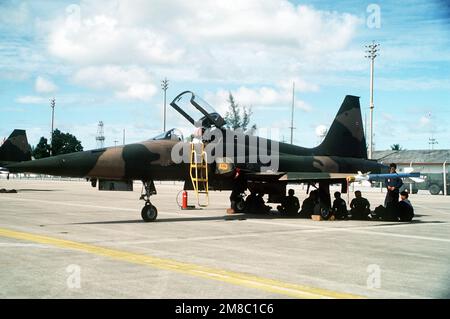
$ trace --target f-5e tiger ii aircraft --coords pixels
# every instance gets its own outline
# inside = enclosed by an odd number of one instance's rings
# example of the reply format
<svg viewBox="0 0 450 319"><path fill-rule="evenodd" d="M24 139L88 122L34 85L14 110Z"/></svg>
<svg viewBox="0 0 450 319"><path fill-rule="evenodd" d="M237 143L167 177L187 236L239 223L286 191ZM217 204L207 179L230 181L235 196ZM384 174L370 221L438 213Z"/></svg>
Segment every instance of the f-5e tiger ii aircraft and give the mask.
<svg viewBox="0 0 450 319"><path fill-rule="evenodd" d="M287 183L305 183L318 188L322 205L325 210L331 206L329 184L341 184L343 192L347 192L347 178L356 175L360 172L382 173L388 171L387 167L367 158L366 142L363 129L359 99L355 96L346 96L323 142L315 148L306 148L227 129L223 117L193 92L185 91L180 94L171 102L171 106L196 127L195 136L198 143L186 142L181 134L174 129L152 139L138 143L55 156L47 158L4 165L12 173L24 172L62 176L88 178L94 187L98 186L100 190L132 190L133 180L139 180L144 183L142 198L146 202L140 214L145 221L155 221L157 216L157 209L150 201L150 196L157 194L153 181L164 180L176 180L185 181L185 189L194 189L197 194L204 192L207 199L209 190L233 190L230 197L232 208L236 211L243 211L243 192L248 190L262 194L268 194L269 202L280 202L286 193Z"/></svg>

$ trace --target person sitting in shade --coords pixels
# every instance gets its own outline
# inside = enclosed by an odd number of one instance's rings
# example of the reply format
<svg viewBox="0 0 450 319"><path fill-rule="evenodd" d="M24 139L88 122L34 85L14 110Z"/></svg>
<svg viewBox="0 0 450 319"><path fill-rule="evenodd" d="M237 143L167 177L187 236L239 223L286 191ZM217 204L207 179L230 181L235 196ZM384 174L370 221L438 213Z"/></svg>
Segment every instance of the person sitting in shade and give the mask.
<svg viewBox="0 0 450 319"><path fill-rule="evenodd" d="M409 200L409 195L407 191L402 191L400 194L401 200L398 204L398 216L401 222L402 221L406 221L408 222L412 220L414 216L414 209L410 201Z"/></svg>
<svg viewBox="0 0 450 319"><path fill-rule="evenodd" d="M269 213L272 208L271 206L266 205L263 196L265 195L262 193L258 193L256 197L256 202L255 202L258 214L259 213Z"/></svg>
<svg viewBox="0 0 450 319"><path fill-rule="evenodd" d="M298 198L294 195L295 193L293 189L289 189L288 194L289 195L284 198L282 205L278 206L277 208L280 213L284 214L293 215L297 215L300 207L300 204Z"/></svg>
<svg viewBox="0 0 450 319"><path fill-rule="evenodd" d="M351 201L350 205L350 209L351 209L350 213L352 217L350 218L357 220L364 220L368 219L368 215L370 214L370 204L368 200L366 198L362 197L361 191L357 190L356 192L355 190L355 198Z"/></svg>
<svg viewBox="0 0 450 319"><path fill-rule="evenodd" d="M344 219L348 218L348 213L346 203L341 197L341 193L339 192L335 192L334 195L335 199L333 203L332 210L332 212L336 219Z"/></svg>
<svg viewBox="0 0 450 319"><path fill-rule="evenodd" d="M309 197L307 198L303 201L300 213L300 217L305 218L311 218L311 216L314 212L315 206L317 205L318 201L318 192L315 190L310 192Z"/></svg>
<svg viewBox="0 0 450 319"><path fill-rule="evenodd" d="M253 213L258 210L257 205L257 197L256 193L252 192L246 197L245 202L245 210L249 213Z"/></svg>

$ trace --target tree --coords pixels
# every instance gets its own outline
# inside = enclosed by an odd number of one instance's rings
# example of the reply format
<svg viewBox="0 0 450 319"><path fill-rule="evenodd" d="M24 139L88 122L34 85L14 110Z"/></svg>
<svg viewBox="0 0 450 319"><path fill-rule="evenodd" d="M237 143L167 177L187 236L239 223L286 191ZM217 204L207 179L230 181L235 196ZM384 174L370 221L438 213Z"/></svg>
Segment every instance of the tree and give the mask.
<svg viewBox="0 0 450 319"><path fill-rule="evenodd" d="M83 148L80 141L73 135L69 133L63 133L56 128L53 134L52 149L52 155L57 155L83 151Z"/></svg>
<svg viewBox="0 0 450 319"><path fill-rule="evenodd" d="M38 144L32 150L32 154L35 159L38 159L48 157L50 156L50 147L47 142L47 139L43 137L41 137Z"/></svg>
<svg viewBox="0 0 450 319"><path fill-rule="evenodd" d="M235 102L233 95L232 95L230 91L228 100L229 104L229 111L226 112L225 119L227 128L230 128L234 130L239 129L246 131L249 125L252 113L251 108L247 108L246 106L241 106ZM257 125L253 124L250 130L255 130Z"/></svg>
<svg viewBox="0 0 450 319"><path fill-rule="evenodd" d="M64 133L57 129L55 129L53 133L53 141L52 156L76 152L83 151L83 148L80 141L73 135L69 133ZM35 159L44 158L50 156L50 151L51 147L48 143L47 139L42 136L40 140L32 152Z"/></svg>
<svg viewBox="0 0 450 319"><path fill-rule="evenodd" d="M394 144L390 146L391 148L391 150L398 151L404 150L403 149L400 144Z"/></svg>

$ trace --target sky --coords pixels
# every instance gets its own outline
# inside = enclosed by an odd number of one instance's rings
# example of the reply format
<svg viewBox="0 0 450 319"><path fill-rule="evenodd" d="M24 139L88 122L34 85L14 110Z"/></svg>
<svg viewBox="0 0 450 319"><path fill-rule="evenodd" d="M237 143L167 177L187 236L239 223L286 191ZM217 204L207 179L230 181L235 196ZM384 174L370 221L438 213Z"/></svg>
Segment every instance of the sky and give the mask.
<svg viewBox="0 0 450 319"><path fill-rule="evenodd" d="M163 93L160 80L168 78L167 102L184 90L194 91L222 114L226 113L228 93L234 94L236 102L252 109L252 120L262 132L269 132L280 140L289 140L293 82L295 81L294 144L312 148L321 141L315 130L320 126L329 127L346 94L360 96L363 119L369 119L370 65L365 55L365 46L373 41L380 44L380 51L375 60L374 125L375 150L388 150L393 143L408 149L430 149L430 138L436 138L435 149L450 149L450 8L448 2L442 0L382 1L303 1L269 0L226 1L182 0L132 0L30 1L0 0L0 137L7 137L15 128L26 129L30 144L36 145L41 136L49 137L51 128L50 98L56 98L55 127L75 135L86 149L96 148L97 125L100 120L104 123L105 147L121 142L124 129L127 143L138 142L159 134L163 129ZM177 127L188 135L194 128L167 104L167 128Z"/></svg>

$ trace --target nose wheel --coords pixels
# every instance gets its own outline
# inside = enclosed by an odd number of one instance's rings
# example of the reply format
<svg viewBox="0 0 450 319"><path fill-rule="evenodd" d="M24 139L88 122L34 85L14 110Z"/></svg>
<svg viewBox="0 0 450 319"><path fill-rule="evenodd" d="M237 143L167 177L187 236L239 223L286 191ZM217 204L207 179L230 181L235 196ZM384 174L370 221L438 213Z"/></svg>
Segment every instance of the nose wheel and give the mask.
<svg viewBox="0 0 450 319"><path fill-rule="evenodd" d="M149 202L146 202L145 206L142 208L141 213L142 219L146 222L152 222L156 220L157 216L157 208Z"/></svg>
<svg viewBox="0 0 450 319"><path fill-rule="evenodd" d="M158 212L156 207L150 202L150 199L151 195L155 195L156 194L156 190L153 181L143 181L143 190L140 199L145 201L145 205L142 209L141 211L141 215L142 219L146 222L153 222L156 220Z"/></svg>

